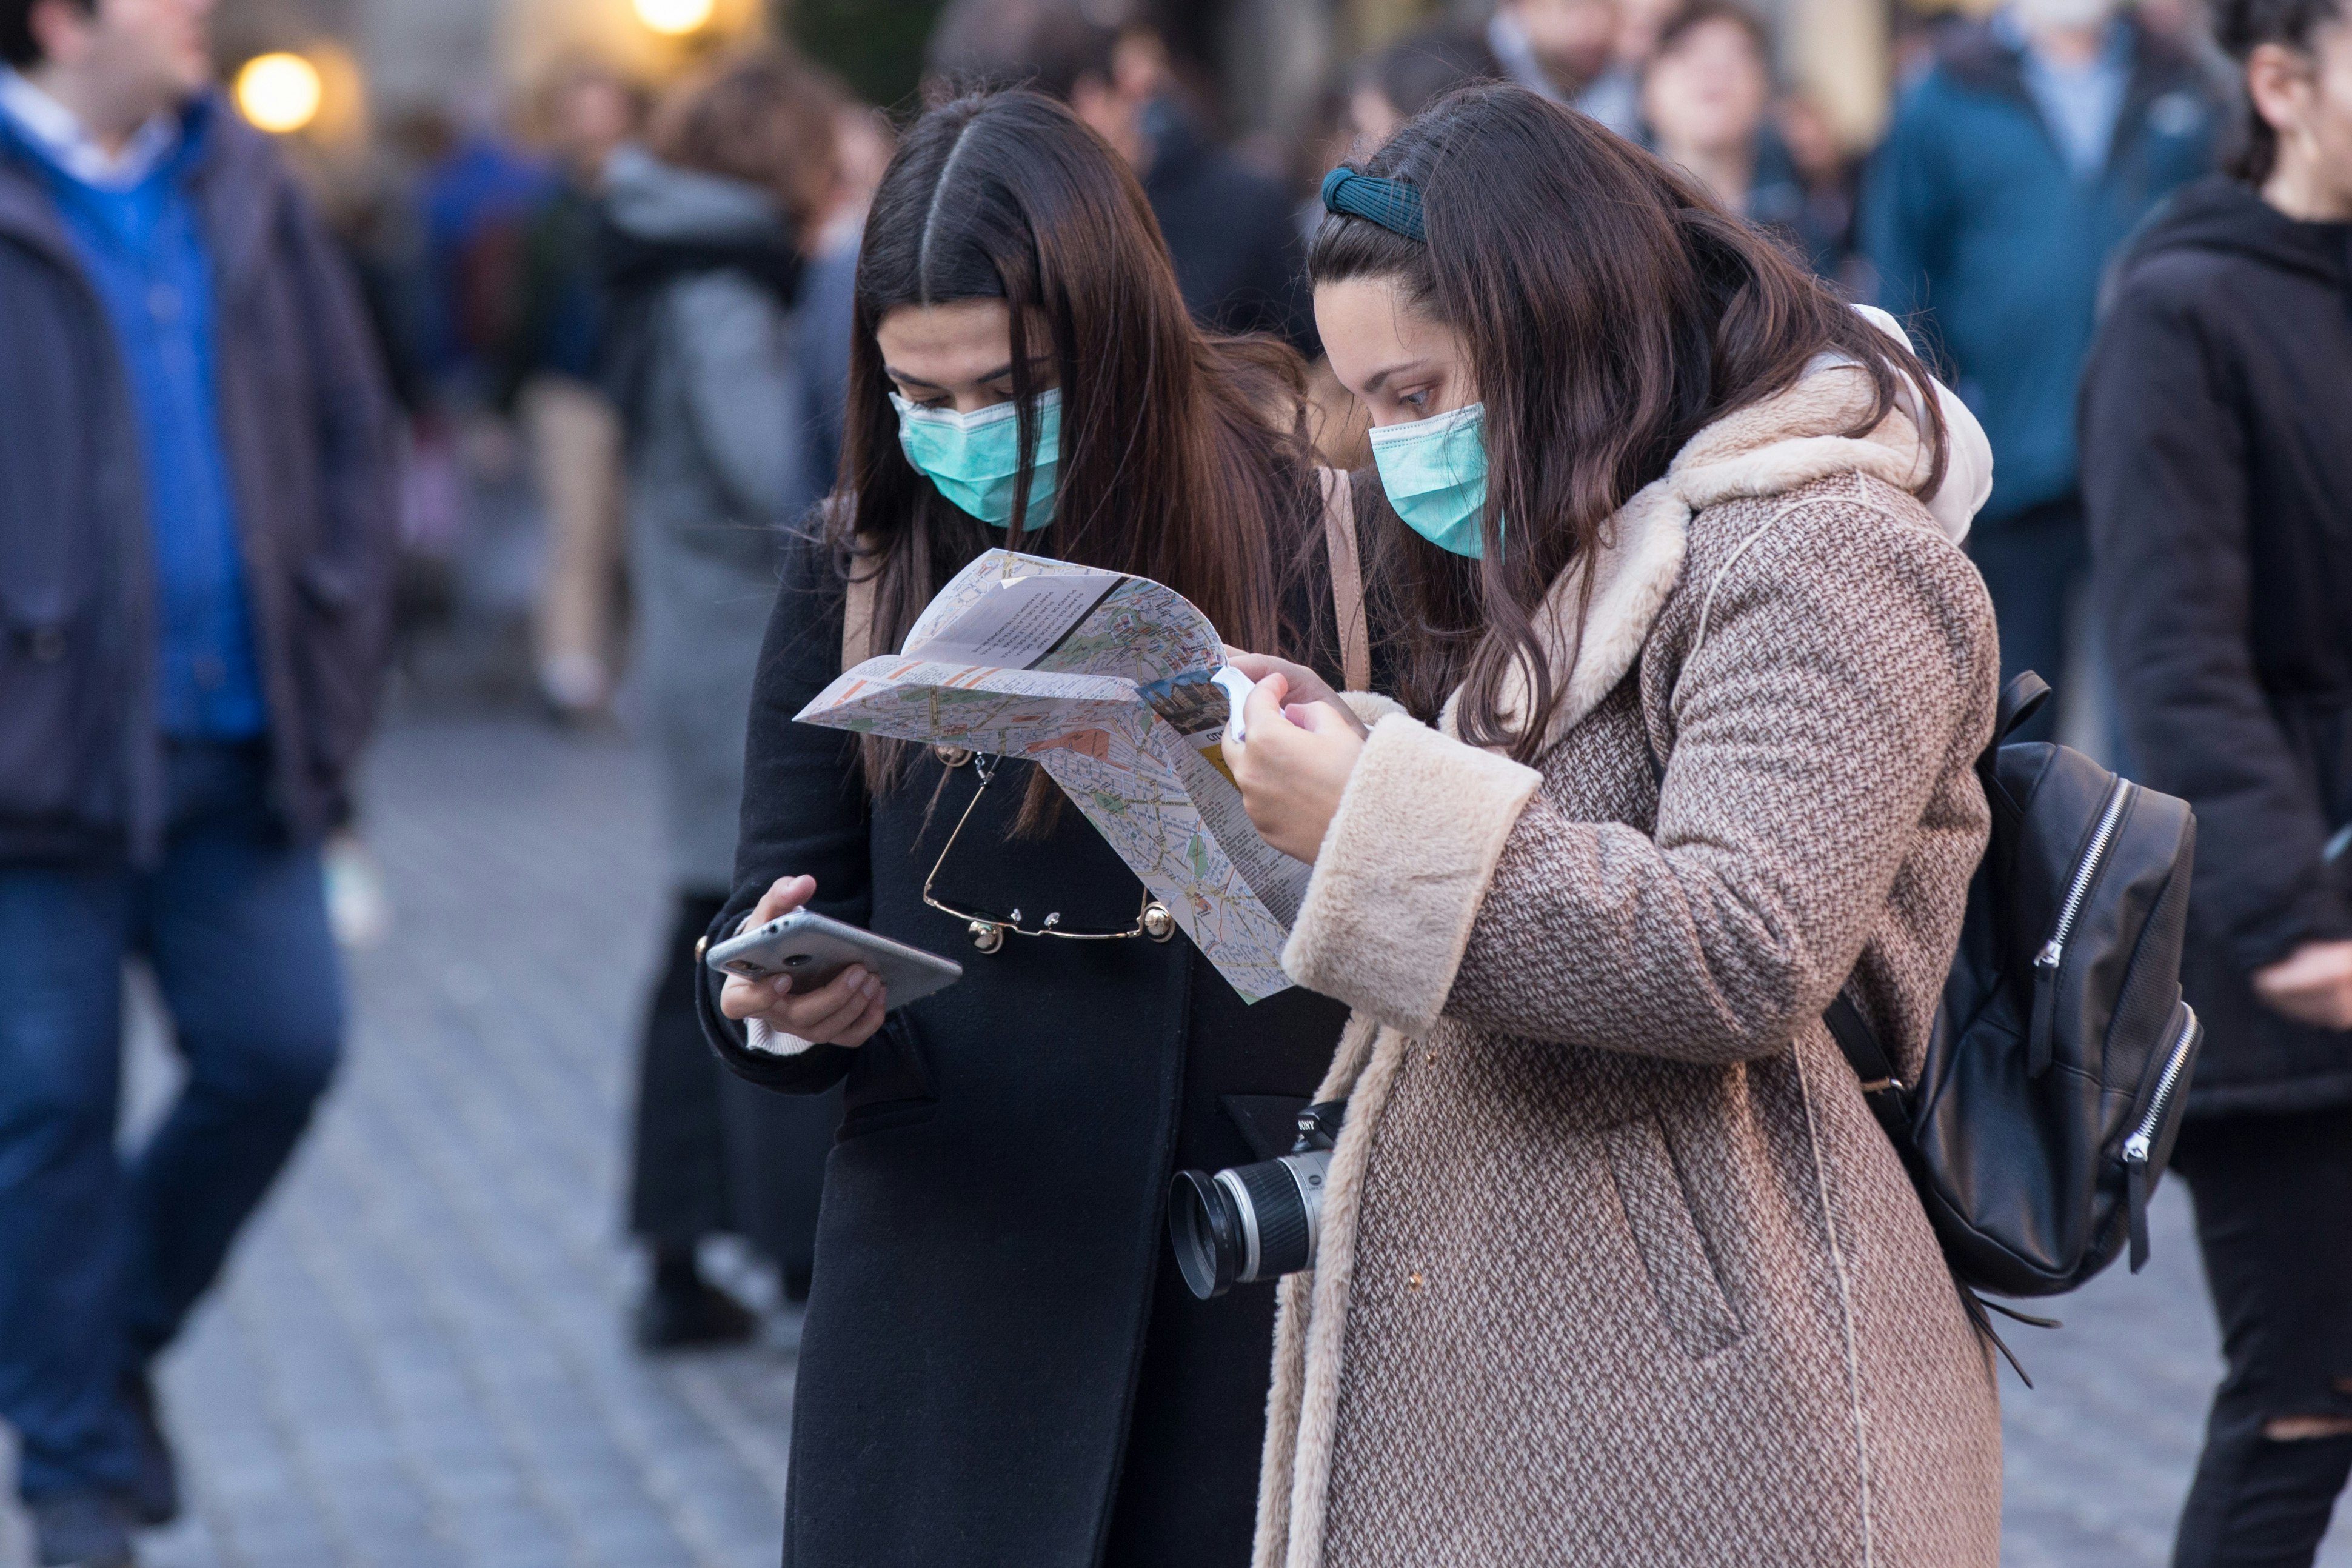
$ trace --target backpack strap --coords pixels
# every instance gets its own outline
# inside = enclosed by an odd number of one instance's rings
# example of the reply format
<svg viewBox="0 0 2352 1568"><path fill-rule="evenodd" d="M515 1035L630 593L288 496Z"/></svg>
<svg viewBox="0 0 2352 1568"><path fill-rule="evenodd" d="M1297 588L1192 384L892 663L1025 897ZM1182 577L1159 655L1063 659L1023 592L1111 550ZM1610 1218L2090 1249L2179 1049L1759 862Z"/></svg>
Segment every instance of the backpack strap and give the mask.
<svg viewBox="0 0 2352 1568"><path fill-rule="evenodd" d="M2029 670L2021 672L2008 682L2000 694L1996 723L1989 749L2005 743L2017 727L2033 716L2052 696L2052 688L2037 673Z"/></svg>
<svg viewBox="0 0 2352 1568"><path fill-rule="evenodd" d="M1859 1081L1865 1100L1907 1166L1911 1166L1912 1138L1905 1101L1908 1087L1898 1078L1894 1063L1861 1013L1848 988L1842 988L1822 1015L1824 1022Z"/></svg>
<svg viewBox="0 0 2352 1568"><path fill-rule="evenodd" d="M1340 640L1345 690L1365 691L1370 689L1370 663L1360 544L1355 520L1350 476L1344 469L1318 468L1324 497L1323 518L1333 595Z"/></svg>

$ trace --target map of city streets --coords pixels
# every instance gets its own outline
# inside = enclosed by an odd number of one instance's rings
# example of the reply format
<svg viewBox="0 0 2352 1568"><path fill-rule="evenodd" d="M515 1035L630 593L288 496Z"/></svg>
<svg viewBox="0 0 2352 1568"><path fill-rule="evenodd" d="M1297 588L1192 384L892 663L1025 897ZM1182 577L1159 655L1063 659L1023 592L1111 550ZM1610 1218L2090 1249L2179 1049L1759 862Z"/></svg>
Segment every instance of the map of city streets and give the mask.
<svg viewBox="0 0 2352 1568"><path fill-rule="evenodd" d="M1305 894L1310 868L1267 845L1250 823L1219 749L1227 701L1212 678L1225 662L1223 641L1204 616L1182 596L1152 580L999 549L978 558L937 595L905 639L907 653L873 658L845 672L796 716L810 724L1034 760L1043 766L1243 998L1251 1003L1289 988L1279 956Z"/></svg>

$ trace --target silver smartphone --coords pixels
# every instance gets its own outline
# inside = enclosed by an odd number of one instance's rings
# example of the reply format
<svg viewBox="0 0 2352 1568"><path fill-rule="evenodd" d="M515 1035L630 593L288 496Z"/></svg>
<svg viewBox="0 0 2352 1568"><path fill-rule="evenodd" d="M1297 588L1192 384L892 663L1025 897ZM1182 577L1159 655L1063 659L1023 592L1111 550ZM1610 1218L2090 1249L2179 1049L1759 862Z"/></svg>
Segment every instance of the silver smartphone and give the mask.
<svg viewBox="0 0 2352 1568"><path fill-rule="evenodd" d="M795 911L708 948L705 961L711 969L757 981L782 973L793 977L794 993L804 994L824 986L853 964L862 965L885 981L887 1004L894 1009L931 994L961 979L963 970L957 963L810 911Z"/></svg>

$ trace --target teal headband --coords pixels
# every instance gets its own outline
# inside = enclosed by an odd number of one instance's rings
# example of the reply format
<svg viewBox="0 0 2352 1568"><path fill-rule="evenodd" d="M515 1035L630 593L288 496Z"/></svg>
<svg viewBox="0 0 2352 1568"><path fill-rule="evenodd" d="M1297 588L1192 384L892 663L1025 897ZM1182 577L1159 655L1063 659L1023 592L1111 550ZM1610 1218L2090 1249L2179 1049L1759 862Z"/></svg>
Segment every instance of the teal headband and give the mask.
<svg viewBox="0 0 2352 1568"><path fill-rule="evenodd" d="M1402 181L1365 176L1343 165L1330 170L1321 183L1321 202L1328 213L1361 218L1412 241L1425 243L1422 191Z"/></svg>

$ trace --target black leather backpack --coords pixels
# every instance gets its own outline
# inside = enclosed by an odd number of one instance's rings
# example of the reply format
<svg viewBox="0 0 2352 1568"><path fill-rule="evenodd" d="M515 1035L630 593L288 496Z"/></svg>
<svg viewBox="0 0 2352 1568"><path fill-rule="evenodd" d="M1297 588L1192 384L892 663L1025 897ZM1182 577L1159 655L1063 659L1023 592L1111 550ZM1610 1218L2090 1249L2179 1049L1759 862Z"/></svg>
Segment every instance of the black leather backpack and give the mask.
<svg viewBox="0 0 2352 1568"><path fill-rule="evenodd" d="M2187 803L2121 779L2063 745L2004 742L2049 695L2049 686L2028 672L2003 691L1994 737L1977 764L1992 810L1990 843L1971 883L1960 942L1917 1082L1904 1082L1848 996L1842 992L1824 1019L1863 1082L1864 1094L1907 1166L1972 1312L1985 1324L1974 1291L2032 1298L2072 1291L2111 1262L2128 1239L2134 1272L2147 1256L2147 1203L2170 1155L2203 1030L2180 995L2179 972L2196 830Z"/></svg>

